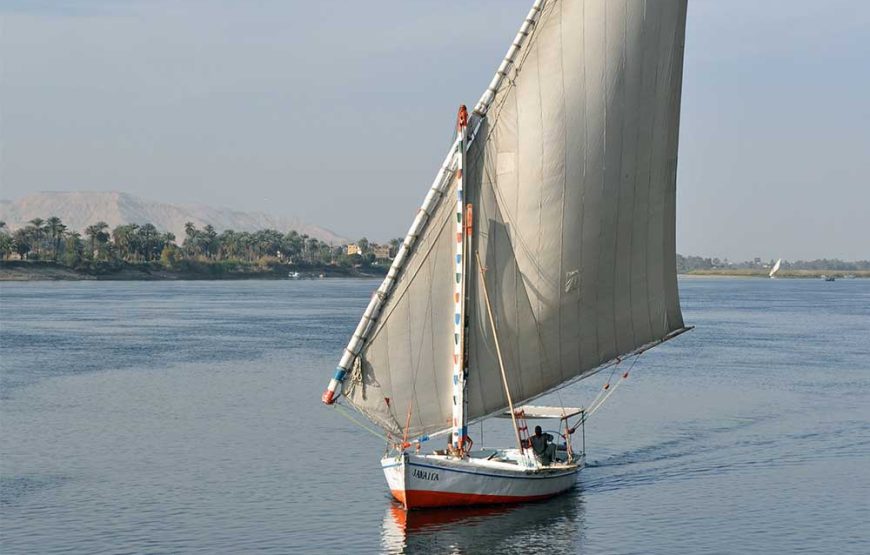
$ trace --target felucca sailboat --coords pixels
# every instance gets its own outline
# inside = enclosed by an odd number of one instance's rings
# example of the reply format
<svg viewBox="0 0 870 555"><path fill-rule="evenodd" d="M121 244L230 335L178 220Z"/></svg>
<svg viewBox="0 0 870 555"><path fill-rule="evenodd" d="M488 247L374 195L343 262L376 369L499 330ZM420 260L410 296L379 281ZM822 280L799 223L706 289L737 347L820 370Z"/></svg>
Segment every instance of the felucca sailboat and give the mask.
<svg viewBox="0 0 870 555"><path fill-rule="evenodd" d="M585 459L583 440L573 436L613 387L584 409L524 405L535 398L617 364L685 331L677 290L675 246L675 189L686 0L536 0L485 93L469 114L463 105L458 114L456 137L383 283L377 288L321 399L328 405L352 407L384 431L389 448L381 462L392 495L408 508L526 501L555 495L572 487ZM468 424L498 414L511 417L517 445L502 449L474 449ZM553 461L540 458L531 447L527 419L557 418L561 443ZM447 449L425 452L428 442L441 435L447 438Z"/></svg>
<svg viewBox="0 0 870 555"><path fill-rule="evenodd" d="M769 273L769 278L774 279L776 274L779 270L781 266L782 260L781 258L776 261L776 262Z"/></svg>

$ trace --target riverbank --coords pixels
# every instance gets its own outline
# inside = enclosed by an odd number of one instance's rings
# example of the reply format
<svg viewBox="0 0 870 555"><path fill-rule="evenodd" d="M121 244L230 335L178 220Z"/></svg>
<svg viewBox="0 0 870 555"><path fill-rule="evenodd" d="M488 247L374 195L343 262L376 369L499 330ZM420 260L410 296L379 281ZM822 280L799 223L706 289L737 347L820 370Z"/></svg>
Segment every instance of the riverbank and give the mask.
<svg viewBox="0 0 870 555"><path fill-rule="evenodd" d="M132 264L128 263L100 263L74 268L47 261L0 261L0 281L71 281L94 280L135 281L175 280L228 280L251 279L288 279L292 273L300 279L344 277L358 278L379 277L385 275L387 268L383 266L372 266L364 268L357 268L333 265L302 265L278 264L266 266L244 263L186 261L170 269L157 263Z"/></svg>
<svg viewBox="0 0 870 555"><path fill-rule="evenodd" d="M870 270L855 270L847 271L827 269L823 270L781 270L776 274L776 278L789 279L819 279L832 276L838 279L853 277L856 278L870 278ZM761 269L712 269L708 270L691 270L683 275L700 276L740 277L769 278L768 274L769 270Z"/></svg>
<svg viewBox="0 0 870 555"><path fill-rule="evenodd" d="M69 281L92 280L137 281L170 280L227 280L250 279L288 279L291 274L298 275L299 279L343 277L359 278L382 277L388 269L386 265L382 265L359 268L335 265L301 265L277 264L265 266L252 263L185 261L175 267L167 268L157 263L100 263L74 268L47 261L0 261L0 281ZM870 270L845 271L831 270L786 270L778 273L776 278L789 279L819 279L826 275L839 279L850 277L861 278L870 278ZM682 274L690 276L768 278L767 271L747 269L713 269L709 270L695 270Z"/></svg>

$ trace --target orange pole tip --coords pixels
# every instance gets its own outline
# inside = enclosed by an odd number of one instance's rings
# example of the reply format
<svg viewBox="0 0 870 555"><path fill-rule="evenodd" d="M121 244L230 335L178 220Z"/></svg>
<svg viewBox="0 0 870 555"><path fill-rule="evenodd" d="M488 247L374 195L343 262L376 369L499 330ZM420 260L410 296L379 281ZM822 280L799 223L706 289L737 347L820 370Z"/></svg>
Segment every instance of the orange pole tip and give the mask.
<svg viewBox="0 0 870 555"><path fill-rule="evenodd" d="M466 106L464 104L460 106L458 113L458 127L461 128L467 126L468 114Z"/></svg>
<svg viewBox="0 0 870 555"><path fill-rule="evenodd" d="M327 390L323 393L322 398L322 402L325 404L330 405L334 403L334 392L329 390Z"/></svg>

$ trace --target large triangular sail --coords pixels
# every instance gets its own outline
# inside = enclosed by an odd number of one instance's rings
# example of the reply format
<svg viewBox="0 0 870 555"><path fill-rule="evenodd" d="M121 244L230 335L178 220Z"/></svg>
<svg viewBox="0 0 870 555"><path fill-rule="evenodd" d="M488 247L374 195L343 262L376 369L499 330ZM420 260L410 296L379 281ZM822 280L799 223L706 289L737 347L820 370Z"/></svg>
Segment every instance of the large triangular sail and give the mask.
<svg viewBox="0 0 870 555"><path fill-rule="evenodd" d="M493 332L485 317L482 286L489 291L512 396L518 404L592 372L609 361L669 337L683 328L677 289L674 241L676 160L686 8L686 0L538 0L499 72L472 117L473 140L466 156L466 197L474 206L474 237L470 246L486 268L468 267L467 414L468 421L502 410L507 404L494 351ZM334 381L348 402L386 430L400 434L410 414L409 436L415 437L451 427L453 346L454 205L444 201L456 187L449 154L435 199L426 210L426 225L414 236L387 292L372 302L378 311L362 323Z"/></svg>
<svg viewBox="0 0 870 555"><path fill-rule="evenodd" d="M586 1L548 2L523 63L497 95L487 118L486 140L476 143L469 154L469 183L479 182L478 198L473 199L478 216L475 247L487 268L486 274L513 399L520 403L589 373L610 360L660 340L683 328L677 288L675 249L675 190L680 98L686 6L685 1ZM480 294L472 293L470 311L468 419L501 410L507 405Z"/></svg>

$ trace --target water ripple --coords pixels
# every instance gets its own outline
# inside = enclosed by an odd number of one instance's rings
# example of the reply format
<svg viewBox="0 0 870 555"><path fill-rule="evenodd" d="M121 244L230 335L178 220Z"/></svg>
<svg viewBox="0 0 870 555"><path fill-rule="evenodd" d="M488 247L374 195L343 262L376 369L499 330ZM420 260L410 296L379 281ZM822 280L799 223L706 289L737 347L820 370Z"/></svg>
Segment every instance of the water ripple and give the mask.
<svg viewBox="0 0 870 555"><path fill-rule="evenodd" d="M377 461L384 447L320 405L319 396L339 353L377 281L3 284L0 288L0 371L0 442L0 552L7 553L697 553L867 553L870 479L870 303L870 281L850 280L834 285L796 280L680 280L686 318L697 330L646 354L632 372L632 378L587 425L588 463L572 492L549 501L515 507L404 513L390 501ZM600 381L580 382L541 403L583 403L595 395ZM486 423L486 445L510 444L513 436L503 420Z"/></svg>

